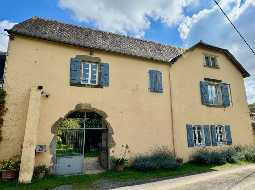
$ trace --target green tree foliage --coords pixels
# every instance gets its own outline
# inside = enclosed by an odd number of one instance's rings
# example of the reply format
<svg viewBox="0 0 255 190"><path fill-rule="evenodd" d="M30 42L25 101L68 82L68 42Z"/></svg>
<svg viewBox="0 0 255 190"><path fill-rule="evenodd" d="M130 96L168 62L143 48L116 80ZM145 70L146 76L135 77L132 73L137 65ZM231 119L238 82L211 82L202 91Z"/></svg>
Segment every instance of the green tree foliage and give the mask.
<svg viewBox="0 0 255 190"><path fill-rule="evenodd" d="M253 103L249 105L249 108L251 112L255 112L255 103Z"/></svg>
<svg viewBox="0 0 255 190"><path fill-rule="evenodd" d="M69 128L73 129L76 128L80 128L80 119L70 118L65 118L64 120L60 122L59 127L60 128Z"/></svg>
<svg viewBox="0 0 255 190"><path fill-rule="evenodd" d="M2 133L1 129L3 125L3 118L6 111L7 110L5 106L5 102L6 92L2 89L0 89L0 143L2 139Z"/></svg>

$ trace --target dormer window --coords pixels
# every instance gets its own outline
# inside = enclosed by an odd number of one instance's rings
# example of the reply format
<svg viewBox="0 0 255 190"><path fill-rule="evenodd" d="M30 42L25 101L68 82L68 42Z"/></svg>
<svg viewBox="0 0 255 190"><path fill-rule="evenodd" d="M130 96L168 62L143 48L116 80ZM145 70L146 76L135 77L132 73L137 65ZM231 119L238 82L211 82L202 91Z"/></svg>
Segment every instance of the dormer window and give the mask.
<svg viewBox="0 0 255 190"><path fill-rule="evenodd" d="M204 58L204 66L212 68L218 68L217 58L214 56L209 55L205 55Z"/></svg>

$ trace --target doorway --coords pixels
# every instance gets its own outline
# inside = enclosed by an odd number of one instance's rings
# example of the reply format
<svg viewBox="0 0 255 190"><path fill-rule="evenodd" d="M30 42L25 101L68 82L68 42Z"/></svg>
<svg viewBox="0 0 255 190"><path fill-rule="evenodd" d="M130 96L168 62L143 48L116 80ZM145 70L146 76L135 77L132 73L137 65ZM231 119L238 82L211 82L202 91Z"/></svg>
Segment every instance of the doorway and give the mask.
<svg viewBox="0 0 255 190"><path fill-rule="evenodd" d="M56 173L62 175L68 175L86 173L97 173L109 168L108 160L108 156L109 152L108 147L108 130L106 126L106 122L104 120L100 115L95 112L85 111L83 112L77 111L69 114L59 125L57 131L56 156Z"/></svg>

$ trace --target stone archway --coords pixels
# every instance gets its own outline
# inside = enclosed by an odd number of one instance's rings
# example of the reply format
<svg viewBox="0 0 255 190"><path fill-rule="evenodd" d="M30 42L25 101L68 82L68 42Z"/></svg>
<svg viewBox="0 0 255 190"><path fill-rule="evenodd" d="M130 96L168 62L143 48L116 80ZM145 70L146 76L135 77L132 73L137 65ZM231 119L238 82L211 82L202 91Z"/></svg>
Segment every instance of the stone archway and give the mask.
<svg viewBox="0 0 255 190"><path fill-rule="evenodd" d="M102 117L102 122L107 132L107 133L102 134L103 138L107 137L107 145L106 143L107 151L107 163L105 164L104 165L106 169L110 168L111 167L110 156L110 150L114 145L115 147L115 143L112 136L113 136L113 130L108 120L107 119L107 114L103 111L93 107L89 104L84 103L82 104L77 104L74 109L68 112L64 117L60 118L56 121L52 127L51 131L54 135L54 137L52 141L50 146L51 154L52 154L53 172L57 171L56 170L57 162L56 148L57 140L57 132L61 122L66 118L67 118L71 115L73 115L78 112L83 113L95 113Z"/></svg>

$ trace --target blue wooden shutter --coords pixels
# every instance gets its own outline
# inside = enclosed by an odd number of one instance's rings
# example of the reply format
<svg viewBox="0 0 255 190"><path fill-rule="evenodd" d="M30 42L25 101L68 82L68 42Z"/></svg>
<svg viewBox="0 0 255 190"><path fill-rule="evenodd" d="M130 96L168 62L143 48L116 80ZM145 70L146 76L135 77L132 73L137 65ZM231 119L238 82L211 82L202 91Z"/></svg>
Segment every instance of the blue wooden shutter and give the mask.
<svg viewBox="0 0 255 190"><path fill-rule="evenodd" d="M163 92L162 77L162 72L158 71L156 71L156 84L157 88L156 86L156 92L158 92L162 93Z"/></svg>
<svg viewBox="0 0 255 190"><path fill-rule="evenodd" d="M100 86L105 86L103 87L109 86L109 64L105 63L101 63L100 66L100 78L99 82Z"/></svg>
<svg viewBox="0 0 255 190"><path fill-rule="evenodd" d="M155 71L153 70L149 70L149 88L150 92L154 92L155 90Z"/></svg>
<svg viewBox="0 0 255 190"><path fill-rule="evenodd" d="M209 125L205 125L203 126L205 141L205 145L207 146L211 146L211 137Z"/></svg>
<svg viewBox="0 0 255 190"><path fill-rule="evenodd" d="M187 139L188 147L194 147L193 134L192 125L188 124L186 125L187 135Z"/></svg>
<svg viewBox="0 0 255 190"><path fill-rule="evenodd" d="M76 58L71 58L70 67L70 84L80 84L81 80L81 60Z"/></svg>
<svg viewBox="0 0 255 190"><path fill-rule="evenodd" d="M208 87L208 83L203 81L200 81L200 86L201 98L202 104L207 105L209 104L209 100Z"/></svg>
<svg viewBox="0 0 255 190"><path fill-rule="evenodd" d="M232 139L230 127L231 126L227 125L225 127L226 141L227 145L231 145L232 143Z"/></svg>
<svg viewBox="0 0 255 190"><path fill-rule="evenodd" d="M158 92L162 93L163 91L162 76L162 72L155 70L149 70L149 88L150 92Z"/></svg>
<svg viewBox="0 0 255 190"><path fill-rule="evenodd" d="M216 129L215 125L211 125L210 130L211 128L211 138L212 146L217 146L216 130Z"/></svg>
<svg viewBox="0 0 255 190"><path fill-rule="evenodd" d="M230 106L229 90L229 85L225 84L222 84L221 90L222 88L222 94L223 106L226 107Z"/></svg>

